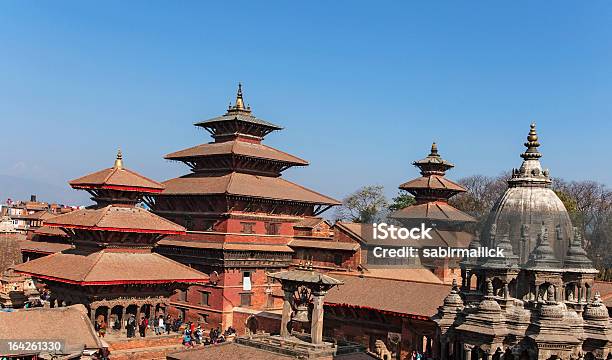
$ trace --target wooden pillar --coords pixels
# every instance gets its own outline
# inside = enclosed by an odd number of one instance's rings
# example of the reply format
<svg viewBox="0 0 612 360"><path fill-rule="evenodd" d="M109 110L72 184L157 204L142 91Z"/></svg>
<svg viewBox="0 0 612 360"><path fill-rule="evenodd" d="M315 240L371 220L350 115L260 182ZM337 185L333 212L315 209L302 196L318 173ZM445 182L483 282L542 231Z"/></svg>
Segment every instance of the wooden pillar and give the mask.
<svg viewBox="0 0 612 360"><path fill-rule="evenodd" d="M324 310L323 306L325 293L326 292L322 291L320 292L312 292L312 297L313 307L311 325L311 342L314 344L323 344L323 324Z"/></svg>

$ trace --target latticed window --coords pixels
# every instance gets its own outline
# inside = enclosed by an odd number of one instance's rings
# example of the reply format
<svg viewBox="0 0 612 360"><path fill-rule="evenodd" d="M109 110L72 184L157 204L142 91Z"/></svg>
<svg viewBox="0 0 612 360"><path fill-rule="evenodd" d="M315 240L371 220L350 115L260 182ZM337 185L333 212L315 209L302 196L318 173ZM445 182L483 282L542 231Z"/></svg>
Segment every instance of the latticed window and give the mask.
<svg viewBox="0 0 612 360"><path fill-rule="evenodd" d="M241 230L242 233L247 233L251 234L254 233L254 227L255 223L253 222L242 222L240 223L242 227Z"/></svg>
<svg viewBox="0 0 612 360"><path fill-rule="evenodd" d="M266 228L267 234L272 235L279 235L280 233L281 223L266 223Z"/></svg>
<svg viewBox="0 0 612 360"><path fill-rule="evenodd" d="M209 304L210 292L203 291L202 293L201 291L201 305L203 305L208 306Z"/></svg>
<svg viewBox="0 0 612 360"><path fill-rule="evenodd" d="M241 306L243 307L247 307L251 306L251 298L252 294L250 293L241 293L240 296L241 302Z"/></svg>

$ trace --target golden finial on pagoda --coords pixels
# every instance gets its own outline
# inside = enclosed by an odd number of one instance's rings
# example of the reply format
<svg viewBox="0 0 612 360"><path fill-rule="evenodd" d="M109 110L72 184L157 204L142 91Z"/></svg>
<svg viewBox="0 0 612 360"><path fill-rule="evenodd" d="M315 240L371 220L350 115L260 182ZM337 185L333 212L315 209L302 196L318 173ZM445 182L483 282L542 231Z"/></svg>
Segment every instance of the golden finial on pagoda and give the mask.
<svg viewBox="0 0 612 360"><path fill-rule="evenodd" d="M436 142L433 142L431 146L431 151L430 156L438 156L438 148Z"/></svg>
<svg viewBox="0 0 612 360"><path fill-rule="evenodd" d="M243 110L245 109L244 104L242 90L242 86L240 82L238 85L237 97L236 98L235 109L239 110Z"/></svg>
<svg viewBox="0 0 612 360"><path fill-rule="evenodd" d="M114 164L114 168L118 169L122 169L123 168L123 164L122 155L121 149L119 149L117 153L116 159Z"/></svg>

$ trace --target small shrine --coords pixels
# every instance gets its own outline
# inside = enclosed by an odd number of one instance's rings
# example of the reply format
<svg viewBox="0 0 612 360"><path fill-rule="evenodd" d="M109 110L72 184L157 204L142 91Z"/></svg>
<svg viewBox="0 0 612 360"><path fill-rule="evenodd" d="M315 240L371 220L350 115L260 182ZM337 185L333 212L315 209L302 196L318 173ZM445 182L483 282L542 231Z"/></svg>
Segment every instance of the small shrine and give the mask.
<svg viewBox="0 0 612 360"><path fill-rule="evenodd" d="M305 265L293 270L269 273L268 277L279 282L284 294L284 299L280 331L280 335L260 334L237 338L236 341L241 344L301 358L313 359L330 358L337 352L337 345L331 342L324 341L323 336L324 298L328 291L335 286L343 285L343 282L327 275L312 270L312 266ZM301 323L303 328L310 328L310 333L293 331L295 323Z"/></svg>

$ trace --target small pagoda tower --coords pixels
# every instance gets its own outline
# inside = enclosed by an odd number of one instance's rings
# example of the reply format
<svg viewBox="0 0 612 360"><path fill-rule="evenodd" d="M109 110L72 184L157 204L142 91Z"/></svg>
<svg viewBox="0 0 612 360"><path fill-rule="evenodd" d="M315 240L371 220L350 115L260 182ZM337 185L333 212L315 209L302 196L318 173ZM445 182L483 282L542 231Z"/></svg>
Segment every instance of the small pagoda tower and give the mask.
<svg viewBox="0 0 612 360"><path fill-rule="evenodd" d="M165 189L160 193L148 194L145 199L155 213L184 226L188 231L186 236L172 236L162 241L157 251L178 261L200 269L209 274L214 274L215 286L191 288L188 293L197 295L178 299L174 303L189 319L198 320L198 315L214 326L241 326L238 321L233 321L233 308L264 309L274 307L273 291L264 272L274 269L281 270L291 266L294 250L288 245L294 235L294 226L306 219L312 219L339 202L331 198L284 179L281 173L291 167L308 165L307 161L263 144L264 137L282 128L255 116L250 107L245 104L240 84L234 101L223 115L194 124L212 135L213 141L165 155L166 159L186 163L192 173L163 182Z"/></svg>
<svg viewBox="0 0 612 360"><path fill-rule="evenodd" d="M165 236L185 234L184 228L152 213L137 205L145 194L158 193L164 189L163 185L125 168L120 151L113 167L90 174L70 182L72 188L88 190L96 204L88 208L57 216L46 221L46 226L58 228L67 233L74 248L70 249L18 265L15 270L30 275L47 285L52 294L51 307L81 303L89 309L92 321L102 316L112 326L123 324L127 314L132 314L139 320L141 316L152 317L167 310L170 296L178 289L184 290L191 284L207 282L208 276L151 251L157 242Z"/></svg>
<svg viewBox="0 0 612 360"><path fill-rule="evenodd" d="M395 219L407 228L418 227L423 223L432 228L431 234L433 239L428 241L421 241L423 247L444 247L467 248L473 237L468 227L476 221L473 217L455 208L447 202L455 195L467 191L464 187L446 178L444 174L455 166L440 156L436 142L433 142L429 155L423 159L412 162L420 171L421 176L400 185L399 188L408 192L415 197L415 204L392 213L391 218ZM446 283L451 283L456 276L449 261L445 259L443 264L429 259L421 259L421 264L434 268L435 273Z"/></svg>

